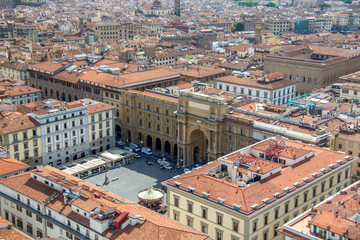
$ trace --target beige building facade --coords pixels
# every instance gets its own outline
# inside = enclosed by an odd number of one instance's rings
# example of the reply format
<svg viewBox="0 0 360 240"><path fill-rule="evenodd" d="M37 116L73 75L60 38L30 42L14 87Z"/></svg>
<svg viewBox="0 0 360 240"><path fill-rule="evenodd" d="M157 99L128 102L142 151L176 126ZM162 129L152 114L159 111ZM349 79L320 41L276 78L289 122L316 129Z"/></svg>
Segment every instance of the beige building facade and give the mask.
<svg viewBox="0 0 360 240"><path fill-rule="evenodd" d="M2 128L0 132L0 143L3 150L8 152L8 157L15 159L30 166L34 166L42 163L41 144L41 139L40 124L34 120L30 117L26 116L13 116L17 114L15 113L5 117L3 117L0 121Z"/></svg>
<svg viewBox="0 0 360 240"><path fill-rule="evenodd" d="M344 129L345 130L340 130L335 132L331 138L330 143L330 148L335 151L343 152L346 154L348 154L356 157L360 157L360 133L359 133L354 130ZM352 177L353 181L357 181L360 180L360 161L356 161L353 165Z"/></svg>
<svg viewBox="0 0 360 240"><path fill-rule="evenodd" d="M359 70L360 56L357 50L338 49L322 47L315 47L311 46L310 51L310 55L306 56L302 54L290 57L270 55L264 58L264 69L265 73L280 72L284 74L284 77L298 82L297 87L297 95L301 95L331 84L340 81L339 78L345 75Z"/></svg>
<svg viewBox="0 0 360 240"><path fill-rule="evenodd" d="M142 32L142 27L140 24L128 23L101 23L101 24L94 25L93 30L96 36L100 42L118 41L121 39L134 39L135 36L141 34Z"/></svg>

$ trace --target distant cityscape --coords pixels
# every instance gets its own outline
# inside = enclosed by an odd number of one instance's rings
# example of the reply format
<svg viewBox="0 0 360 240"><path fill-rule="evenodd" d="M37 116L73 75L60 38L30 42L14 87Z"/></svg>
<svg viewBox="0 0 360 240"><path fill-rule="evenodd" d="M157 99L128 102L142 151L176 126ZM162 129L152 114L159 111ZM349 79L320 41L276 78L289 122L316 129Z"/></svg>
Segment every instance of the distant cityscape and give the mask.
<svg viewBox="0 0 360 240"><path fill-rule="evenodd" d="M321 239L348 240L360 239L360 158L360 6L357 0L228 0L224 1L212 0L191 1L187 0L74 1L64 0L0 0L0 239L113 240L139 239L180 240L317 240Z"/></svg>

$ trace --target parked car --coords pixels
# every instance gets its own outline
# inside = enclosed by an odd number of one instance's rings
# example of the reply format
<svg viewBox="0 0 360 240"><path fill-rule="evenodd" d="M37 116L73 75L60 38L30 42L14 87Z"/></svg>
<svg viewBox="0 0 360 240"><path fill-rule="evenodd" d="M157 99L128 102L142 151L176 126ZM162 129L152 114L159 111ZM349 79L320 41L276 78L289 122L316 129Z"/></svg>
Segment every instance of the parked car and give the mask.
<svg viewBox="0 0 360 240"><path fill-rule="evenodd" d="M128 146L136 152L140 152L141 150L141 148L137 145L133 143L132 143Z"/></svg>
<svg viewBox="0 0 360 240"><path fill-rule="evenodd" d="M157 160L157 161L160 165L164 160L160 158L160 159Z"/></svg>
<svg viewBox="0 0 360 240"><path fill-rule="evenodd" d="M146 147L143 147L141 150L142 153L144 153L149 156L153 155L153 153L151 149Z"/></svg>
<svg viewBox="0 0 360 240"><path fill-rule="evenodd" d="M174 168L170 165L169 165L164 168L169 171L170 171Z"/></svg>
<svg viewBox="0 0 360 240"><path fill-rule="evenodd" d="M134 154L134 157L136 158L140 158L142 157L138 154Z"/></svg>
<svg viewBox="0 0 360 240"><path fill-rule="evenodd" d="M165 167L170 166L170 163L166 161L162 161L160 164L160 166L163 168L167 168Z"/></svg>

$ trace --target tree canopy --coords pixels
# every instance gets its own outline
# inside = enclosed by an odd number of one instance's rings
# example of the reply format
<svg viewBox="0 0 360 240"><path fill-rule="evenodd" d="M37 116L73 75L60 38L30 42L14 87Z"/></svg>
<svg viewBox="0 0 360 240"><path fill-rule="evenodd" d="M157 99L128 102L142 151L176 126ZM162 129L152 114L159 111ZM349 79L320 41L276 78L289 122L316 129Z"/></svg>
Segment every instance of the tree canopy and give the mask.
<svg viewBox="0 0 360 240"><path fill-rule="evenodd" d="M242 0L238 2L238 5L241 6L245 6L249 7L258 6L259 4L259 3L253 0Z"/></svg>
<svg viewBox="0 0 360 240"><path fill-rule="evenodd" d="M244 23L241 21L236 21L233 26L232 28L232 32L240 31L244 31Z"/></svg>
<svg viewBox="0 0 360 240"><path fill-rule="evenodd" d="M279 6L274 2L273 1L265 4L266 7L271 7L276 8Z"/></svg>

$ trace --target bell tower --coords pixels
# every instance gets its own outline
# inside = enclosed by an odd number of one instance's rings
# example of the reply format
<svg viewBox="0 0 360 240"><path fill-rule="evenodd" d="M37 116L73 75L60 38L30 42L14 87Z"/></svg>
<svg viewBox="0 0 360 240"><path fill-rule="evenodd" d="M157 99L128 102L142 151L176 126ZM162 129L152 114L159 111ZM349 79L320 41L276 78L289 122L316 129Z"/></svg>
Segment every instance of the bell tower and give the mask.
<svg viewBox="0 0 360 240"><path fill-rule="evenodd" d="M174 15L179 16L180 16L181 9L180 8L180 0L174 0Z"/></svg>

